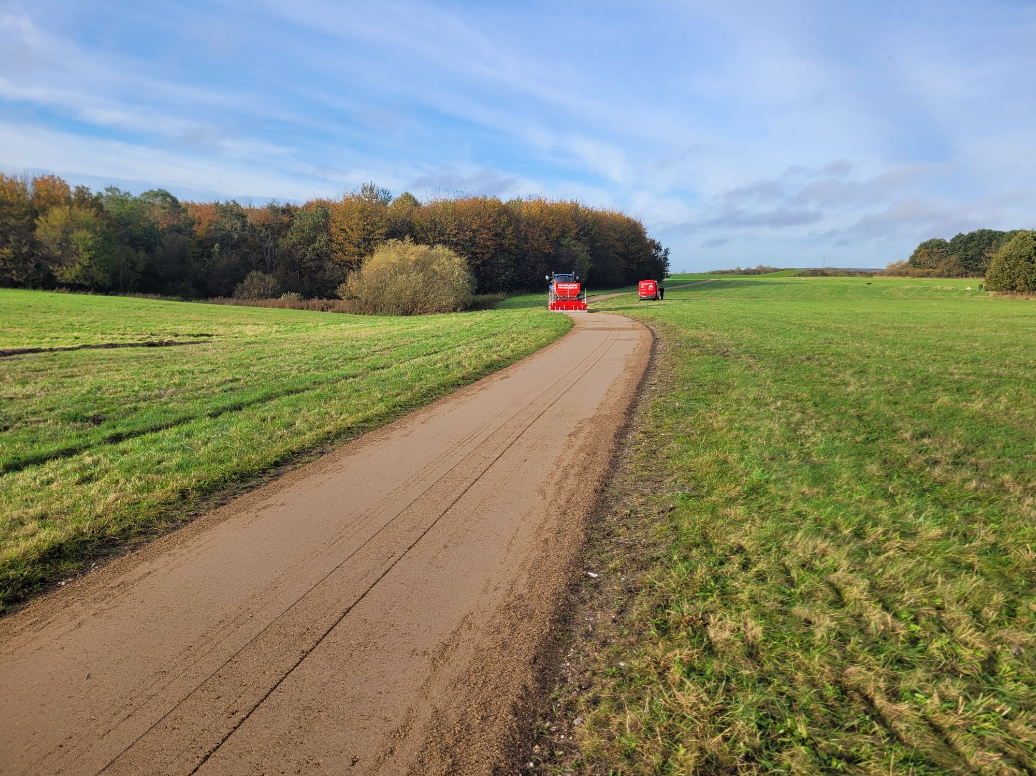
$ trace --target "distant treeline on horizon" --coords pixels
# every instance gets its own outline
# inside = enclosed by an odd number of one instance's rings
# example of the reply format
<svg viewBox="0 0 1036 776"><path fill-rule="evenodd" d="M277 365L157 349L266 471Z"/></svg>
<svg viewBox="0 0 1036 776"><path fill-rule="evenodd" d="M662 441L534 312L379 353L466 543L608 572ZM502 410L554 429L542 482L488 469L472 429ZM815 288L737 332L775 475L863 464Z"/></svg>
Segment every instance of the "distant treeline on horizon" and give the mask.
<svg viewBox="0 0 1036 776"><path fill-rule="evenodd" d="M833 267L811 268L793 268L789 267L781 268L763 265L759 265L753 268L741 268L713 270L706 274L719 275L736 275L751 276L793 272L795 277L835 277L858 276L872 276L885 271L878 269L846 268Z"/></svg>
<svg viewBox="0 0 1036 776"><path fill-rule="evenodd" d="M328 297L386 239L410 239L417 243L446 245L466 259L474 273L479 294L542 289L549 272L575 271L596 288L620 287L646 277L664 278L669 272L669 250L650 237L639 220L614 210L589 207L577 202L530 198L505 201L492 197L439 198L423 203L407 191L397 197L371 183L337 200L314 199L300 206L274 202L261 206L243 206L235 201L183 202L165 190L154 190L135 196L114 186L97 193L84 186L71 187L58 176L18 177L0 174L0 286L71 289L100 292L139 293L196 298L229 296L250 272L259 271L275 277L283 290L313 298Z"/></svg>
<svg viewBox="0 0 1036 776"><path fill-rule="evenodd" d="M994 256L1015 237L1027 230L1000 231L988 229L979 229L966 233L959 233L951 239L933 238L921 242L908 259L892 262L883 269L843 268L832 267L820 268L779 268L762 265L752 268L713 270L710 274L725 274L756 275L795 270L798 276L836 276L872 274L924 277L985 277Z"/></svg>

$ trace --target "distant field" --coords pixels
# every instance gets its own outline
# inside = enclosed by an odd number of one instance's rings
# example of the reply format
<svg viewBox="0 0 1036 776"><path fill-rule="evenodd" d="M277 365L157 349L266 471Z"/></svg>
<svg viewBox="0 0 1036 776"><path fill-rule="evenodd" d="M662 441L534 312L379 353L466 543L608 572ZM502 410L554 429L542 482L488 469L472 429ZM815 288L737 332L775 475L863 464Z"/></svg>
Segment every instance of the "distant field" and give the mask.
<svg viewBox="0 0 1036 776"><path fill-rule="evenodd" d="M542 293L529 293L510 296L503 300L495 309L510 309L544 307L546 303L546 283ZM701 280L721 276L716 276L703 273L693 274L686 273L672 276L665 281L664 285L667 289L678 284L696 282ZM597 303L593 303L592 296L600 294L610 294L626 292L634 292L639 288L635 285L615 288L596 288L591 283L588 289L588 296L595 310L599 309Z"/></svg>
<svg viewBox="0 0 1036 776"><path fill-rule="evenodd" d="M172 525L213 496L315 448L373 428L525 356L560 336L570 325L568 318L533 309L512 309L416 318L388 318L23 291L0 290L0 350L70 347L108 343L189 342L180 346L89 349L0 357L0 606L78 566L104 547Z"/></svg>
<svg viewBox="0 0 1036 776"><path fill-rule="evenodd" d="M666 278L665 283L672 285L676 285L682 283L692 282L713 277L721 277L707 273L675 273Z"/></svg>
<svg viewBox="0 0 1036 776"><path fill-rule="evenodd" d="M583 755L541 759L542 773L707 774L1023 774L1036 772L1036 302L993 298L963 289L975 281L764 277L730 278L668 294L664 303L641 303L621 297L597 305L650 322L664 338L658 379L638 422L629 465L612 494L611 532L590 560L606 589L601 635L574 646L572 655L589 654L585 674L559 696L572 717L585 717L577 732Z"/></svg>

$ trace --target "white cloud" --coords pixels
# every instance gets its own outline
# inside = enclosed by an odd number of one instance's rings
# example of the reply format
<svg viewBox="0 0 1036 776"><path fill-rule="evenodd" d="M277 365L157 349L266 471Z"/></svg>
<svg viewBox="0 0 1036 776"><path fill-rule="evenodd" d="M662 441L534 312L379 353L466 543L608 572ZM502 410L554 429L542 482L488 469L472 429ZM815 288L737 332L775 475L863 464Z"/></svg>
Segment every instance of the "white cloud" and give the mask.
<svg viewBox="0 0 1036 776"><path fill-rule="evenodd" d="M271 172L260 164L249 164L223 158L199 157L118 141L82 136L0 121L0 145L3 149L2 167L9 172L30 169L57 171L72 178L84 177L124 184L147 184L189 193L214 194L224 197L253 197L303 200L318 195L329 195L346 186L353 187L366 180L364 172L356 176L346 172L337 177L338 186L332 187L325 181L308 181L300 175Z"/></svg>

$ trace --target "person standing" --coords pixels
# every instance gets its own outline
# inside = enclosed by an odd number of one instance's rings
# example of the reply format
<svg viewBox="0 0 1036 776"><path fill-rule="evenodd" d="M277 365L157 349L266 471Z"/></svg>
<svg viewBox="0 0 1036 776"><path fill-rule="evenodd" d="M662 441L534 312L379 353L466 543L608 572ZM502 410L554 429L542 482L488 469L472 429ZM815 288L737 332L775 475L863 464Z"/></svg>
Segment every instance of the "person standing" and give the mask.
<svg viewBox="0 0 1036 776"><path fill-rule="evenodd" d="M658 297L659 301L664 300L664 287L659 283L657 287Z"/></svg>

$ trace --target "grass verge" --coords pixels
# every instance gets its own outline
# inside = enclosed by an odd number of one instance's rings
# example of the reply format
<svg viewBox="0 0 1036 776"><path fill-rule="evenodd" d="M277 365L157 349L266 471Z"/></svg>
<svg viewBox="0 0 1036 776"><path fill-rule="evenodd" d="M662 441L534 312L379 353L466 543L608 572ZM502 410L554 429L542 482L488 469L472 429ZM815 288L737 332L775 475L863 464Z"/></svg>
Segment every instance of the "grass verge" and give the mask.
<svg viewBox="0 0 1036 776"><path fill-rule="evenodd" d="M552 716L544 720L532 770L544 773L682 774L686 773L1027 774L1036 765L1036 305L964 291L967 280L758 277L723 280L677 291L662 304L610 300L605 307L652 324L662 340L655 386L649 385L593 543L581 604Z"/></svg>
<svg viewBox="0 0 1036 776"><path fill-rule="evenodd" d="M314 449L368 431L513 362L556 339L570 327L569 319L540 310L508 309L415 318L392 318L21 291L0 290L0 351L122 343L190 341L192 346L67 350L0 358L0 610L46 582L79 570L86 559L128 540L168 529L208 501Z"/></svg>

